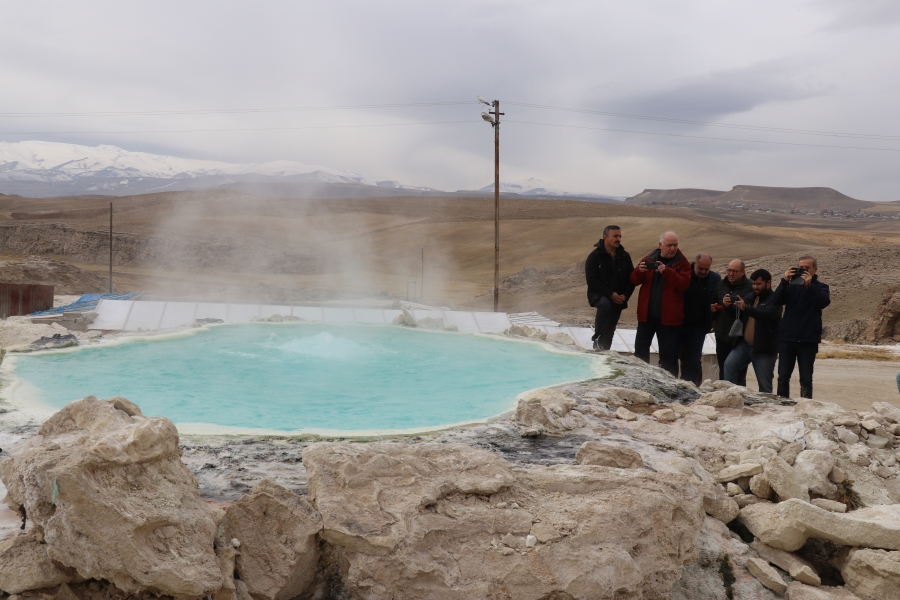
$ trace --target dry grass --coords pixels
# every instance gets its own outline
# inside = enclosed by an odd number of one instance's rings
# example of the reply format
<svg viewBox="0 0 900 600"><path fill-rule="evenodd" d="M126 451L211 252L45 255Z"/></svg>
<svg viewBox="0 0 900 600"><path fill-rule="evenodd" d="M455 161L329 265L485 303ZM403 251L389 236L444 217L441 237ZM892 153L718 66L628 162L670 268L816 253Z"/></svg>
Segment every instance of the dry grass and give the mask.
<svg viewBox="0 0 900 600"><path fill-rule="evenodd" d="M845 359L868 360L884 362L900 362L900 354L887 348L859 347L848 346L834 347L829 345L820 348L816 358L823 359Z"/></svg>

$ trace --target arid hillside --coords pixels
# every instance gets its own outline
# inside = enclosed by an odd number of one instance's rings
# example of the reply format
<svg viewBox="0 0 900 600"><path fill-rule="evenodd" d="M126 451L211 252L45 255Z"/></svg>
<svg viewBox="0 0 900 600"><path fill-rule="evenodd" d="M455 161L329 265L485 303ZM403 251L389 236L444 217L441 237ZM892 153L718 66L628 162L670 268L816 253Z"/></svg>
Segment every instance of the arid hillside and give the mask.
<svg viewBox="0 0 900 600"><path fill-rule="evenodd" d="M182 192L113 198L115 288L120 291L144 290L157 297L289 301L318 301L379 296L406 298L407 288L425 302L482 310L490 310L493 279L493 202L491 198L419 197L324 199L267 198L233 191ZM501 199L501 310L538 311L567 323L589 324L593 312L586 302L582 267L578 266L597 242L604 226L613 223L623 227L625 246L637 260L656 247L659 235L670 228L680 234L682 250L691 258L699 252L711 253L718 271L733 257L770 268L777 275L802 253L819 254L821 277L835 288L835 304L825 314L832 321L868 317L883 289L896 279L889 265L900 249L900 231L884 228L868 229L850 221L838 222L811 219L803 223L772 217L758 225L694 214L687 210L560 200ZM0 258L11 259L34 256L60 260L105 278L108 259L109 198L30 199L0 196ZM633 307L624 318L633 322Z"/></svg>

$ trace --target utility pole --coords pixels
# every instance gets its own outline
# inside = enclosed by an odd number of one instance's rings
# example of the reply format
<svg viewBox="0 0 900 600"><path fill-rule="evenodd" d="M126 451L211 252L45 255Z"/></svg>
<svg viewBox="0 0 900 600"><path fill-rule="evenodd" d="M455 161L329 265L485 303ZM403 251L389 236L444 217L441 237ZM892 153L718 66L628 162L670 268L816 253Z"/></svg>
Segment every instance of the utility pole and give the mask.
<svg viewBox="0 0 900 600"><path fill-rule="evenodd" d="M109 226L109 293L113 293L113 203L110 201Z"/></svg>
<svg viewBox="0 0 900 600"><path fill-rule="evenodd" d="M421 281L420 292L422 300L424 301L424 270L425 272L424 265L424 247L421 247Z"/></svg>
<svg viewBox="0 0 900 600"><path fill-rule="evenodd" d="M499 132L500 116L505 114L500 111L500 101L496 100L489 102L480 96L476 96L478 101L493 108L492 114L483 112L482 115L483 120L490 123L494 129L495 147L495 241L494 264L494 277L493 296L494 312L499 312L499 250L500 246L499 211L500 206L499 151L500 146L499 137Z"/></svg>

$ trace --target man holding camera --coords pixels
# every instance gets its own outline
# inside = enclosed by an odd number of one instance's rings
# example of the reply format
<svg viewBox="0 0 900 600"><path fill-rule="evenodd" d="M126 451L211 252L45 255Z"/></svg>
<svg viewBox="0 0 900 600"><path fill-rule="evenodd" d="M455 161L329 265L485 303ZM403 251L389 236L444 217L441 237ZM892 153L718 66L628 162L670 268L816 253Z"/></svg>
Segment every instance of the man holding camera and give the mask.
<svg viewBox="0 0 900 600"><path fill-rule="evenodd" d="M706 335L711 331L713 314L710 305L711 300L714 296L716 286L721 279L719 275L711 270L712 258L709 254L698 254L692 266L690 286L684 294L684 321L682 331L682 346L681 350L684 354L682 366L682 379L699 385L702 377L702 351Z"/></svg>
<svg viewBox="0 0 900 600"><path fill-rule="evenodd" d="M610 225L604 228L602 237L585 261L588 303L597 310L595 318L595 331L592 337L594 349L609 350L611 346L614 332L622 312L627 306L627 302L635 289L629 278L634 268L630 255L621 245L622 234L619 226Z"/></svg>
<svg viewBox="0 0 900 600"><path fill-rule="evenodd" d="M822 310L830 304L830 287L817 279L817 260L811 256L802 256L798 262L798 266L789 268L774 293L775 304L785 307L780 330L777 396L790 397L790 381L796 364L799 370L800 388L801 397L811 399L813 390L812 384L814 363L822 333Z"/></svg>
<svg viewBox="0 0 900 600"><path fill-rule="evenodd" d="M688 289L691 279L691 265L678 248L678 236L669 230L660 237L659 247L641 260L629 278L634 286L641 286L638 303L638 325L635 341L634 356L649 363L651 342L655 334L657 338L660 367L677 377L678 373L678 354L680 347L680 330L684 320L684 292Z"/></svg>
<svg viewBox="0 0 900 600"><path fill-rule="evenodd" d="M740 318L740 311L734 307L734 301L740 297L744 297L752 292L752 287L745 274L745 265L743 261L735 259L728 264L725 277L716 285L715 299L711 307L713 313L717 359L719 370L719 380L725 379L725 363L735 343L740 338L735 338L730 335L735 322ZM746 385L746 367L736 377L738 385Z"/></svg>
<svg viewBox="0 0 900 600"><path fill-rule="evenodd" d="M738 296L733 304L740 310L740 318L743 324L743 336L734 346L725 362L725 379L735 384L742 372L746 378L746 371L749 364L753 364L760 392L772 393L775 364L778 356L779 330L783 308L775 303L771 275L768 270L760 269L751 273L752 293L743 298Z"/></svg>

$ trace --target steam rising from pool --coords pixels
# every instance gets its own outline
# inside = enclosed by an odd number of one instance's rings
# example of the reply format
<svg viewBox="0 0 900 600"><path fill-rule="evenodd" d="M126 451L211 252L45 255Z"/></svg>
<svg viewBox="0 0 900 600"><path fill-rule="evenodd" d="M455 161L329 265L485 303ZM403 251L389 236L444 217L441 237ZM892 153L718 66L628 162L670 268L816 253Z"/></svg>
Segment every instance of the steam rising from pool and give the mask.
<svg viewBox="0 0 900 600"><path fill-rule="evenodd" d="M599 375L599 360L591 355L550 352L542 346L474 336L405 330L401 328L352 325L292 324L286 325L245 324L215 327L192 336L172 339L141 339L114 346L87 347L73 352L21 355L11 362L13 371L32 401L55 410L87 394L101 397L124 396L138 403L146 415L169 417L184 431L265 430L280 432L376 432L423 429L484 419L512 409L517 394L530 389Z"/></svg>

